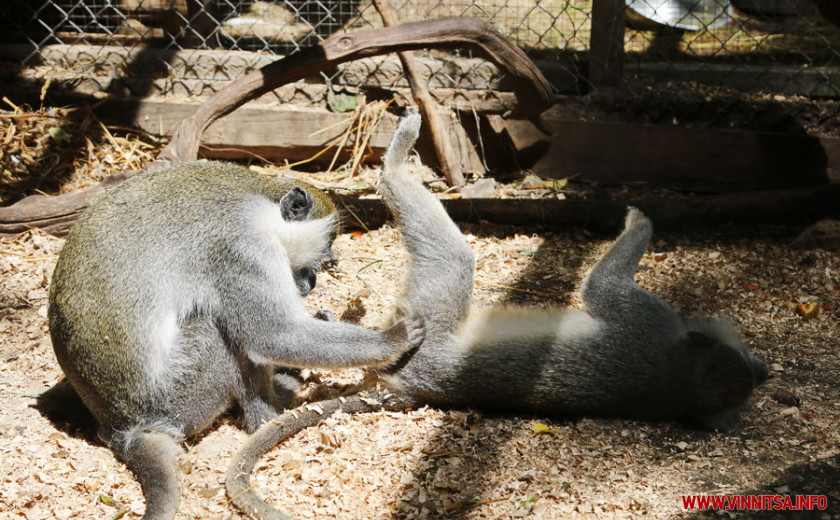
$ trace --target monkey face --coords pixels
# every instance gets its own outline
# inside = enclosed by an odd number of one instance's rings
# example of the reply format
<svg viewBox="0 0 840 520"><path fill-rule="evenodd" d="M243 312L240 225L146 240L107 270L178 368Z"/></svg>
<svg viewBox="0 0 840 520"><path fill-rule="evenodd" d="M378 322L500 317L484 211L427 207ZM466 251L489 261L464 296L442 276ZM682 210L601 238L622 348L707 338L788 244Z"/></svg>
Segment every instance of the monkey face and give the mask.
<svg viewBox="0 0 840 520"><path fill-rule="evenodd" d="M295 282L301 297L307 296L316 285L317 268L303 268L294 273Z"/></svg>
<svg viewBox="0 0 840 520"><path fill-rule="evenodd" d="M753 390L767 379L769 373L766 364L747 350L740 341L727 334L722 338L704 332L690 331L681 347L684 362L681 372L691 375L685 379L687 399L689 406L685 419L706 428L727 431L732 430L737 424L739 414L748 407L747 401Z"/></svg>

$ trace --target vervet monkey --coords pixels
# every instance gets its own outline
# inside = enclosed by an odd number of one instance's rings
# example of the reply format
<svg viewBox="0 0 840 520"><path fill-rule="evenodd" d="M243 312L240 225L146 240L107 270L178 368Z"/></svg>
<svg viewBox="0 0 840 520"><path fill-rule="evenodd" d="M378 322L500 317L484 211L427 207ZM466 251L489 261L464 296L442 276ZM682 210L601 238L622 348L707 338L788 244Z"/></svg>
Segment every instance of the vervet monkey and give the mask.
<svg viewBox="0 0 840 520"><path fill-rule="evenodd" d="M248 485L249 475L257 458L281 440L321 420L338 409L354 412L428 405L544 415L595 415L657 420L678 420L704 428L731 430L753 389L768 378L767 365L747 351L730 324L712 320L683 321L666 302L644 291L634 281L634 273L652 235L652 224L637 208L628 211L623 232L594 267L582 286L582 296L589 312L569 308L539 309L508 307L471 311L474 259L471 250L437 198L412 177L406 159L419 133L420 117L414 114L402 118L386 154L379 189L399 224L411 261L405 289L399 300L396 318L425 317L426 337L423 345L389 366L376 369L375 375L387 391L367 400L357 395L319 403L282 416L253 434L234 457L227 474L227 493L242 510L258 518L287 518L266 505Z"/></svg>
<svg viewBox="0 0 840 520"><path fill-rule="evenodd" d="M105 194L86 210L69 234L54 273L49 298L49 320L54 352L68 380L98 421L98 434L137 475L146 499L145 520L171 519L176 513L179 496L175 459L181 440L201 432L234 403L241 408L244 428L251 433L290 404L289 377L275 367L325 367L376 366L389 363L423 341L423 318L403 320L381 333L338 321L323 321L307 315L300 299L313 287L314 277L337 232L338 219L333 203L312 185L292 180L276 180L235 165L197 162L136 176Z"/></svg>

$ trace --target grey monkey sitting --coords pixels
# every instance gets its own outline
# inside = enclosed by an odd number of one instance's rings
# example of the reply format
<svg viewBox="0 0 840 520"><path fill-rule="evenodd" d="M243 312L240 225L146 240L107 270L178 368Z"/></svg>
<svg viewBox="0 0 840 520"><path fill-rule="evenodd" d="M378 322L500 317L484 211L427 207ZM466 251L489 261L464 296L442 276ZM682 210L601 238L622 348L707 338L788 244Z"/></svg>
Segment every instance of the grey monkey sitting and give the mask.
<svg viewBox="0 0 840 520"><path fill-rule="evenodd" d="M248 486L249 475L258 457L281 440L339 410L353 412L423 406L474 408L488 411L550 415L595 415L657 420L678 420L703 428L731 430L753 390L768 377L767 365L747 351L729 323L711 320L683 321L666 302L646 292L634 282L634 273L652 235L652 223L636 208L628 211L623 232L594 267L582 286L582 296L589 312L566 308L542 310L508 307L480 310L471 309L474 263L473 253L439 201L412 176L406 160L421 127L418 114L403 117L385 155L380 190L398 222L411 259L407 282L399 301L395 318L425 317L426 337L423 345L389 366L378 368L371 375L388 390L372 399L353 396L318 403L316 411L304 409L283 416L259 430L241 448L230 465L226 484L229 495L242 510L258 518L287 518L264 504Z"/></svg>
<svg viewBox="0 0 840 520"><path fill-rule="evenodd" d="M217 417L234 404L241 408L244 426L250 433L290 405L294 380L276 366L336 368L387 364L421 343L425 333L422 318L403 320L382 333L341 322L326 322L307 315L299 298L311 290L318 268L329 252L339 224L334 204L324 194L307 183L269 178L235 165L197 162L136 176L104 195L88 208L69 233L55 270L49 297L49 321L55 354L68 380L97 421L99 435L137 475L146 499L145 519L171 519L176 513L179 495L175 458L181 451L178 442L205 430Z"/></svg>

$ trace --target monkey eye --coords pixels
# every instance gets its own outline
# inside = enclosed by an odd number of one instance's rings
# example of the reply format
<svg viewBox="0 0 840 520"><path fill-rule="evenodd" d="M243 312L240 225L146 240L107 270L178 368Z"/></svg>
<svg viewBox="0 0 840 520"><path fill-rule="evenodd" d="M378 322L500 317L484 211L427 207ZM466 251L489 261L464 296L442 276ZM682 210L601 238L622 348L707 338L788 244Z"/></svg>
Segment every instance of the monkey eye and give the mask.
<svg viewBox="0 0 840 520"><path fill-rule="evenodd" d="M710 348L715 344L715 340L711 337L699 332L695 331L688 331L687 335L690 341L690 346L694 348Z"/></svg>

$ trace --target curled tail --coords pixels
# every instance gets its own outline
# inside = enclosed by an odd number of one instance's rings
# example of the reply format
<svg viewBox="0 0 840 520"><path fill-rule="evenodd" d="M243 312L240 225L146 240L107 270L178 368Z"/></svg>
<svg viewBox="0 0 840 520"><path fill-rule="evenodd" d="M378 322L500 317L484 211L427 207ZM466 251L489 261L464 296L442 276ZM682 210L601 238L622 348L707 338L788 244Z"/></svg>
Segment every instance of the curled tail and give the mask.
<svg viewBox="0 0 840 520"><path fill-rule="evenodd" d="M146 509L142 520L171 520L176 514L179 501L180 491L175 461L177 456L182 451L174 437L167 433L152 431L132 431L118 432L111 441L110 445L117 455L136 475L142 487L146 503Z"/></svg>
<svg viewBox="0 0 840 520"><path fill-rule="evenodd" d="M396 396L382 392L374 392L366 396L356 395L337 398L313 404L306 404L285 413L265 424L247 439L233 457L226 473L225 487L227 495L233 504L250 518L258 520L293 520L288 516L267 504L256 492L250 484L250 476L258 460L279 443L307 428L316 425L340 410L348 414L374 411L382 409L403 410L406 406Z"/></svg>

